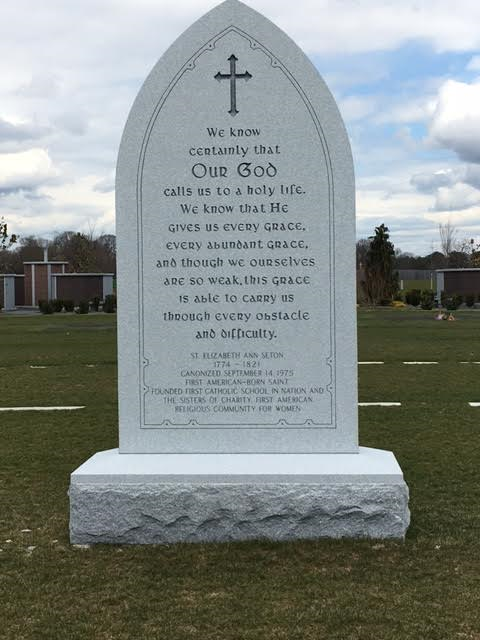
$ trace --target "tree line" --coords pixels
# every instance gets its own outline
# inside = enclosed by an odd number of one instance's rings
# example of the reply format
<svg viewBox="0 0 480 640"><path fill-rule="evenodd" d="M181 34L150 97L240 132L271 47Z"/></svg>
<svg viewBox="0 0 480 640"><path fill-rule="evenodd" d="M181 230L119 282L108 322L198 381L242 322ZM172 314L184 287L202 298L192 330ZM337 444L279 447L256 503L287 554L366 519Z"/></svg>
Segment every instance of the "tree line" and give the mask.
<svg viewBox="0 0 480 640"><path fill-rule="evenodd" d="M375 228L375 234L367 239L360 239L356 244L356 260L359 277L359 296L371 303L376 304L393 300L399 291L398 269L434 270L444 268L480 268L480 245L472 239L459 242L456 237L457 231L451 223L439 226L440 242L442 251L436 251L424 256L419 256L396 249L390 239L389 229L383 224ZM40 238L33 236L19 238L9 233L5 221L0 218L0 273L23 273L23 262L42 261L44 256L44 247L48 244L48 258L52 261L66 261L70 272L80 272L116 273L116 237L111 234L95 235L71 231L60 232L48 243Z"/></svg>
<svg viewBox="0 0 480 640"><path fill-rule="evenodd" d="M404 269L431 270L446 268L480 268L480 245L474 238L458 240L457 231L453 223L439 224L440 251L434 251L424 256L419 256L408 252L404 252L400 249L394 249L392 257L394 269ZM366 256L369 250L372 238L358 240L356 246L357 270L366 265ZM389 228L385 227L387 233ZM385 226L381 225L378 229Z"/></svg>
<svg viewBox="0 0 480 640"><path fill-rule="evenodd" d="M390 239L388 227L383 224L375 228L375 234L367 239L360 239L356 245L356 259L359 284L358 297L372 304L387 303L395 298L399 291L398 269L432 270L446 268L480 268L480 244L473 239L457 240L457 229L449 222L439 225L440 244L443 251L435 251L425 256L419 256L396 249Z"/></svg>
<svg viewBox="0 0 480 640"><path fill-rule="evenodd" d="M8 235L5 222L0 230L0 273L23 273L23 263L31 261L43 261L45 245L48 249L48 260L53 261L68 261L67 271L71 272L96 273L116 273L116 237L111 234L103 234L96 237L92 234L87 234L71 231L66 231L56 234L52 240L47 242L40 238L33 236L17 238Z"/></svg>

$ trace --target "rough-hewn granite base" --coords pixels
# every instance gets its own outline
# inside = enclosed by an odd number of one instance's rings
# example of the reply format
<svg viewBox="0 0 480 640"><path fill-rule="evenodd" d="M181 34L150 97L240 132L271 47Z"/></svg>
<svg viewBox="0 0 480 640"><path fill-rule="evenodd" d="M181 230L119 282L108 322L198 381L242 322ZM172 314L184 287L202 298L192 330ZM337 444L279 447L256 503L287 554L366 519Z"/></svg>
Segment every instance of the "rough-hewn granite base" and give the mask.
<svg viewBox="0 0 480 640"><path fill-rule="evenodd" d="M224 541L255 539L285 540L330 537L403 538L409 524L408 489L399 466L391 452L361 448L359 454L248 454L201 455L121 454L114 450L97 453L72 474L70 490L70 538L72 543L125 543L140 544Z"/></svg>

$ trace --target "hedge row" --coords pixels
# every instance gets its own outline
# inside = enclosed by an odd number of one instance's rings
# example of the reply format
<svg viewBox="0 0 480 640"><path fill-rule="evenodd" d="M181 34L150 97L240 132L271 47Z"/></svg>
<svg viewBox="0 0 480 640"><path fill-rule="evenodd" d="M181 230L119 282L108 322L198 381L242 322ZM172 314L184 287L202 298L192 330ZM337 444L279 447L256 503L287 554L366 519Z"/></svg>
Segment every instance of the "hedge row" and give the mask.
<svg viewBox="0 0 480 640"><path fill-rule="evenodd" d="M422 309L431 310L435 305L435 293L431 290L427 290L411 289L411 290L404 292L404 298L406 303L416 307L420 305ZM465 303L467 307L472 308L476 302L480 302L480 293L461 294L447 294L443 291L441 301L442 306L449 310L456 310L461 304Z"/></svg>
<svg viewBox="0 0 480 640"><path fill-rule="evenodd" d="M47 314L59 313L63 311L67 312L75 312L79 314L85 314L90 312L88 311L99 311L101 305L104 312L108 313L112 313L116 311L116 296L112 294L113 295L107 295L102 303L99 297L95 297L90 301L80 301L77 307L73 300L64 300L56 299L48 301L46 300L39 300L38 306L42 314Z"/></svg>

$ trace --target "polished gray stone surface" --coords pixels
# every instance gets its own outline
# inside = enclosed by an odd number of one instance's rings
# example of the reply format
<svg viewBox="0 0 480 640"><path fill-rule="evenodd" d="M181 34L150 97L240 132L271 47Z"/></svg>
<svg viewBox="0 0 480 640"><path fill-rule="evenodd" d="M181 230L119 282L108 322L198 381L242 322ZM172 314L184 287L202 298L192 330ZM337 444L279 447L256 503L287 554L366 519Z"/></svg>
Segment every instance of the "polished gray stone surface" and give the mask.
<svg viewBox="0 0 480 640"><path fill-rule="evenodd" d="M116 192L117 220L120 450L125 453L158 453L355 452L358 446L357 427L354 174L349 141L335 101L313 64L290 38L267 19L237 0L226 0L194 24L163 55L140 90L127 121L118 157Z"/></svg>
<svg viewBox="0 0 480 640"><path fill-rule="evenodd" d="M134 544L223 541L257 539L282 540L331 537L403 538L409 523L408 490L397 462L390 452L361 448L358 454L279 455L273 456L214 456L216 463L209 464L202 456L126 455L114 450L98 453L72 474L70 493L71 512L70 531L72 543L123 543Z"/></svg>

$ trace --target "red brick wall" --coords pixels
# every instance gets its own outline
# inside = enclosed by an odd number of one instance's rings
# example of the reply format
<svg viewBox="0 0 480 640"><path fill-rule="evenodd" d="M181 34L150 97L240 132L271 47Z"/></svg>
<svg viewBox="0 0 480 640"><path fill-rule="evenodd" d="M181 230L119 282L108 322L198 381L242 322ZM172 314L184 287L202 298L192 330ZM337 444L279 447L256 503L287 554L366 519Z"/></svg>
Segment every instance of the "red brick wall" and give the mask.
<svg viewBox="0 0 480 640"><path fill-rule="evenodd" d="M25 274L24 283L24 291L25 305L28 306L32 305L32 265L24 265L24 276Z"/></svg>
<svg viewBox="0 0 480 640"><path fill-rule="evenodd" d="M66 276L56 276L57 286L57 298L63 300L73 300L77 304L82 301L89 301L96 297L102 298L103 294L103 276Z"/></svg>
<svg viewBox="0 0 480 640"><path fill-rule="evenodd" d="M480 271L467 271L463 272L444 272L444 289L447 294L480 294Z"/></svg>
<svg viewBox="0 0 480 640"><path fill-rule="evenodd" d="M35 303L37 304L39 300L48 300L48 273L46 264L35 264Z"/></svg>

